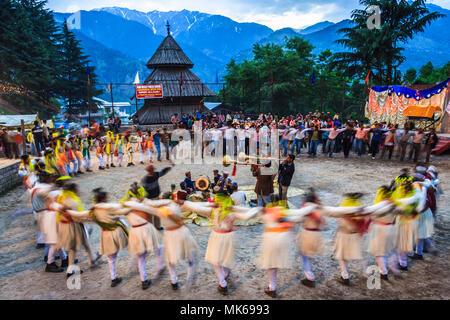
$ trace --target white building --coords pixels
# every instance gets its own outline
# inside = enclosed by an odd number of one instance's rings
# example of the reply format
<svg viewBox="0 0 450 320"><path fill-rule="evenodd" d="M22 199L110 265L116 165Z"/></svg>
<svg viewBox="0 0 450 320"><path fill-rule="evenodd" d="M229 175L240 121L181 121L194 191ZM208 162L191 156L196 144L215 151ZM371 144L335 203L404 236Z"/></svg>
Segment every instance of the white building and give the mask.
<svg viewBox="0 0 450 320"><path fill-rule="evenodd" d="M91 120L102 121L106 122L108 116L113 115L112 107L114 107L114 117L119 116L122 121L122 124L127 124L129 121L129 119L132 115L134 109L129 102L115 102L112 104L111 102L95 97L92 99L98 102L98 111L90 114ZM86 113L79 116L83 121L83 122L87 122L89 115L87 111Z"/></svg>

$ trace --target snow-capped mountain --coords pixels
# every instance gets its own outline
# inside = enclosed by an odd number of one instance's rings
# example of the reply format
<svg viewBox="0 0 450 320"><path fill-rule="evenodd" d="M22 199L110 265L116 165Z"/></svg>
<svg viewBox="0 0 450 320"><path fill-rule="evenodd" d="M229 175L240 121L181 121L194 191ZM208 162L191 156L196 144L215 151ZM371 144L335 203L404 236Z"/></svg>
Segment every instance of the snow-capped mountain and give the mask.
<svg viewBox="0 0 450 320"><path fill-rule="evenodd" d="M255 23L240 23L224 16L186 10L165 12L157 11L142 12L121 7L108 7L81 12L81 29L75 33L85 46L85 50L100 67L98 73L102 82L118 81L122 82L133 77L138 68L144 80L150 72L142 71L142 67L152 55L167 33L167 21L169 22L171 34L194 63L194 72L206 83L215 82L217 72L220 80L225 74L225 65L233 58L239 61L252 58L252 46L256 43L284 43L286 37L301 36L309 40L315 48L313 52L317 54L326 49L336 52L344 49L334 42L343 36L337 30L350 25L350 20L344 20L336 23L324 21L300 30L286 28L275 31L263 25ZM401 66L402 72L411 67L418 68L431 60L437 67L447 62L450 45L450 34L445 31L450 22L450 10L431 4L427 4L430 10L448 15L433 22L423 33L417 34L413 40L403 45L405 49L406 62ZM55 19L62 23L71 13L55 13ZM128 59L130 63L116 63ZM116 61L109 66L107 61Z"/></svg>

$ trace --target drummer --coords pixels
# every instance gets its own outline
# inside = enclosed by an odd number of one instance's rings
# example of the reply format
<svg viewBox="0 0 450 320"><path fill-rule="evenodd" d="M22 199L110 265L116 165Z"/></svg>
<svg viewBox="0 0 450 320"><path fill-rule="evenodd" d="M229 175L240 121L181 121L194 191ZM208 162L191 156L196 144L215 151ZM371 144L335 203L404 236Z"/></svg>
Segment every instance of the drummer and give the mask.
<svg viewBox="0 0 450 320"><path fill-rule="evenodd" d="M204 201L213 202L213 199L211 199L210 189L211 187L211 183L208 177L203 176L199 176L196 180L194 184L196 192L194 192L188 200L195 201Z"/></svg>
<svg viewBox="0 0 450 320"><path fill-rule="evenodd" d="M187 192L190 193L192 193L197 190L196 189L194 183L194 182L192 179L191 172L189 171L188 170L185 174L184 184Z"/></svg>
<svg viewBox="0 0 450 320"><path fill-rule="evenodd" d="M211 184L209 178L204 176L201 176L197 178L194 184L196 190L204 192L202 191L204 191L208 190L211 186Z"/></svg>

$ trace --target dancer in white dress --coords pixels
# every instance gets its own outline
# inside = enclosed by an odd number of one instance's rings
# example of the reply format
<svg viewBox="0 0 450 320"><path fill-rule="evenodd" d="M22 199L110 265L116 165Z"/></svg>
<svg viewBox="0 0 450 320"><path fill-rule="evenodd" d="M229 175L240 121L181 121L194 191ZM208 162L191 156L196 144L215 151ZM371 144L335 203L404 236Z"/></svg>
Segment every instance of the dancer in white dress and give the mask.
<svg viewBox="0 0 450 320"><path fill-rule="evenodd" d="M243 207L237 207L233 206L233 211L241 214L245 212L245 218L250 219L258 215L264 224L264 229L261 246L259 260L260 269L268 269L269 285L264 291L269 296L275 298L277 295L276 291L277 287L277 273L278 269L290 268L291 264L289 250L291 242L293 237L292 230L294 223L302 220L307 215L316 210L318 206L315 204L310 204L300 209L287 209L281 206L266 207L264 210L256 210ZM263 212L262 216L259 212Z"/></svg>
<svg viewBox="0 0 450 320"><path fill-rule="evenodd" d="M334 253L336 260L338 260L341 270L341 282L345 285L350 285L349 274L347 268L347 264L349 260L358 260L362 259L362 230L364 218L354 217L352 216L356 214L362 212L363 203L358 200L362 197L362 193L349 193L344 195L344 197L339 207L330 207L324 206L319 210L324 214L331 217L338 218L338 229L335 236Z"/></svg>
<svg viewBox="0 0 450 320"><path fill-rule="evenodd" d="M100 256L96 254L93 254L88 241L88 234L85 227L82 222L83 219L78 219L65 212L67 210L71 210L81 212L83 211L83 206L81 200L78 195L79 189L75 183L66 183L63 188L63 191L59 194L53 207L57 210L58 232L58 248L60 248L68 251L67 272L67 278L76 273L73 270L73 266L75 262L75 254L80 247L84 247L88 256L91 266L96 266Z"/></svg>
<svg viewBox="0 0 450 320"><path fill-rule="evenodd" d="M224 295L228 295L228 285L227 281L231 273L231 269L234 264L234 252L235 244L233 227L235 220L240 220L245 221L259 212L262 208L254 208L245 213L242 213L232 210L233 200L226 194L220 192L215 194L215 204L214 208L209 208L205 204L205 210L195 212L210 219L213 230L210 234L206 251L205 261L213 265L219 282L218 291Z"/></svg>
<svg viewBox="0 0 450 320"><path fill-rule="evenodd" d="M154 226L152 222L152 215L139 210L133 210L126 216L131 226L128 239L128 250L130 254L136 256L138 260L138 265L143 291L150 287L151 281L148 277L146 271L146 256L156 251L157 263L157 271L156 278L158 278L163 272L165 268L163 256L163 246L162 235ZM146 193L143 187L139 187L136 181L127 192L120 202L123 203L130 201L141 201L146 198Z"/></svg>
<svg viewBox="0 0 450 320"><path fill-rule="evenodd" d="M414 182L413 186L421 190L421 194L424 199L424 205L420 214L417 221L417 242L414 254L410 258L417 260L423 260L423 253L424 245L427 245L434 254L437 251L431 238L434 233L434 218L433 213L431 209L435 204L436 199L434 195L434 188L430 180L425 178L425 176L421 174L414 174Z"/></svg>
<svg viewBox="0 0 450 320"><path fill-rule="evenodd" d="M80 212L71 210L66 211L72 216L78 219L89 218L101 227L100 254L108 256L108 261L111 280L111 288L116 286L123 280L116 273L116 265L117 255L119 251L126 248L128 244L128 230L124 224L119 218L123 215L127 215L131 210L127 208L124 209L121 204L113 203L108 203L108 194L100 188L93 190L95 196L94 200L96 204L88 210Z"/></svg>
<svg viewBox="0 0 450 320"><path fill-rule="evenodd" d="M388 280L388 276L387 261L390 261L389 265L396 275L400 274L394 261L397 259L392 255L394 247L395 233L395 221L396 217L395 206L391 199L391 192L387 186L383 186L378 189L375 199L374 205L363 208L365 213L370 213L372 218L368 233L368 246L367 251L376 259L381 277L384 280Z"/></svg>
<svg viewBox="0 0 450 320"><path fill-rule="evenodd" d="M394 191L391 197L400 213L397 217L395 227L395 240L394 244L397 251L397 255L399 263L398 268L403 271L408 271L407 262L407 254L414 252L414 246L417 242L417 230L416 230L418 214L423 206L425 198L422 195L422 191L412 186L412 181L406 180L399 184L399 185Z"/></svg>
<svg viewBox="0 0 450 320"><path fill-rule="evenodd" d="M169 199L157 200L150 200L146 199L141 202L129 201L122 203L125 207L155 215L159 217L164 228L164 234L163 238L164 248L164 258L169 270L172 289L177 291L178 287L178 278L176 272L176 265L185 259L188 263L188 285L192 282L194 274L194 265L195 257L198 246L190 231L185 224L182 217L183 210L193 211L196 212L201 211L203 207L190 202L182 200L182 192L178 192L177 197L178 202L184 201L181 205Z"/></svg>
<svg viewBox="0 0 450 320"><path fill-rule="evenodd" d="M312 270L310 262L310 258L314 256L322 254L322 242L321 231L326 222L319 210L317 210L305 215L299 222L303 225L297 236L296 241L297 246L302 256L304 275L305 273L305 278L301 280L302 284L309 287L315 287L315 276ZM305 196L302 208L315 204L319 205L320 201L317 195L311 187L310 192Z"/></svg>
<svg viewBox="0 0 450 320"><path fill-rule="evenodd" d="M67 265L67 257L64 250L59 250L60 256L62 260L62 264L59 268L55 263L55 254L58 249L58 227L56 217L57 212L54 208L53 205L61 191L58 187L52 186L50 183L54 181L56 176L50 174L46 171L39 171L38 175L39 180L31 191L33 209L36 214L43 240L46 245L46 251L44 259L47 264L45 271L48 272L62 272Z"/></svg>

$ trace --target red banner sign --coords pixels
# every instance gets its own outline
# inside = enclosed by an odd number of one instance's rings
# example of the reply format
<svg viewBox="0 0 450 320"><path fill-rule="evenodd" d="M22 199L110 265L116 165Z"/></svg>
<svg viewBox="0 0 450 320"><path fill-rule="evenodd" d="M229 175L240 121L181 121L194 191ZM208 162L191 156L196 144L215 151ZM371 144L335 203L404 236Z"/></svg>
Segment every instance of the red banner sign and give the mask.
<svg viewBox="0 0 450 320"><path fill-rule="evenodd" d="M152 84L150 85L136 85L136 95L137 99L144 99L159 98L163 98L163 88L162 84Z"/></svg>

